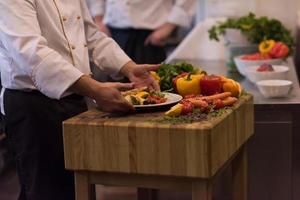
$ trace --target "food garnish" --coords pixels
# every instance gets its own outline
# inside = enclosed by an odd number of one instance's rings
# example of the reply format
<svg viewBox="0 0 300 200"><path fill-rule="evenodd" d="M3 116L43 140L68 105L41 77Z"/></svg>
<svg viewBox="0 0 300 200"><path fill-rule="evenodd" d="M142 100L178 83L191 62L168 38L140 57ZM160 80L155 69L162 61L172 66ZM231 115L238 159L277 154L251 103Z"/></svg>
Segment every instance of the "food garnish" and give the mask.
<svg viewBox="0 0 300 200"><path fill-rule="evenodd" d="M142 88L135 89L128 91L122 93L122 94L128 102L129 102L133 105L143 105L156 104L160 104L165 102L168 100L165 97L164 93L156 91L148 91L150 90L146 87L144 87Z"/></svg>
<svg viewBox="0 0 300 200"><path fill-rule="evenodd" d="M271 64L265 63L263 64L262 65L258 67L256 71L259 72L269 72L274 71L274 69Z"/></svg>

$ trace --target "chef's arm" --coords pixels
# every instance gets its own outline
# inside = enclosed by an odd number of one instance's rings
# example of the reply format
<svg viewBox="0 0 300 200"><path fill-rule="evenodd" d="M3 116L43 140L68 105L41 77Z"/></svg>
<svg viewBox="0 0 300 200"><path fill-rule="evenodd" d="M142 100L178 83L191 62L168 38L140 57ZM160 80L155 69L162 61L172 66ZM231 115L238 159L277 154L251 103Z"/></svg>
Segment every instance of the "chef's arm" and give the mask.
<svg viewBox="0 0 300 200"><path fill-rule="evenodd" d="M103 20L105 13L105 5L106 1L104 0L87 0L87 4L91 14L94 20L100 31L104 33L109 36L111 35L109 30L107 26L104 24Z"/></svg>
<svg viewBox="0 0 300 200"><path fill-rule="evenodd" d="M174 3L173 7L170 13L168 18L167 23L174 24L178 26L181 26L186 27L190 25L194 16L196 12L197 2L196 0L175 0Z"/></svg>
<svg viewBox="0 0 300 200"><path fill-rule="evenodd" d="M104 16L105 10L105 5L106 1L104 0L86 0L87 6L88 4L88 9L89 9L92 16L93 17L95 18L97 16L102 18Z"/></svg>
<svg viewBox="0 0 300 200"><path fill-rule="evenodd" d="M98 106L102 111L109 112L130 112L135 110L132 105L121 96L120 90L126 90L134 88L132 83L116 83L118 82L110 83L101 83L96 81L88 76L84 75L77 80L69 89L74 92L83 96L87 96L95 100Z"/></svg>
<svg viewBox="0 0 300 200"><path fill-rule="evenodd" d="M186 27L190 25L191 23L196 10L196 4L197 4L196 0L175 0L171 11L166 22L155 30L147 37L145 41L145 45L151 44L154 45L159 46L163 46L168 38L177 26L181 26Z"/></svg>
<svg viewBox="0 0 300 200"><path fill-rule="evenodd" d="M51 98L60 99L68 88L84 74L81 72L66 60L56 51L48 46L47 40L42 36L37 16L35 1L31 0L22 1L16 0L10 0L8 1L0 1L1 18L0 19L0 35L1 41L7 52L9 52L14 62L23 67L23 71L30 77L35 87L47 96Z"/></svg>
<svg viewBox="0 0 300 200"><path fill-rule="evenodd" d="M120 69L131 60L124 52L114 40L106 36L105 34L101 33L95 23L94 23L87 6L85 0L81 0L82 4L82 13L84 22L87 45L94 63L103 71L107 74L113 76L119 75Z"/></svg>

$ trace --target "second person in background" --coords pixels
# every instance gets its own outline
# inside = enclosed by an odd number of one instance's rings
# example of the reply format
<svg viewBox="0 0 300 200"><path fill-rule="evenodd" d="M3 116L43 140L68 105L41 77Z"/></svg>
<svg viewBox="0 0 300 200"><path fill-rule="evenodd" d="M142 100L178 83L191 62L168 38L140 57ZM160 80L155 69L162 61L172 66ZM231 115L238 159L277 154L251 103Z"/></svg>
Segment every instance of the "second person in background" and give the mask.
<svg viewBox="0 0 300 200"><path fill-rule="evenodd" d="M165 60L166 54L164 47L166 41L177 26L181 26L186 27L190 25L196 9L196 0L87 0L91 13L100 29L102 31L113 38L129 56L132 59L137 63L159 63Z"/></svg>

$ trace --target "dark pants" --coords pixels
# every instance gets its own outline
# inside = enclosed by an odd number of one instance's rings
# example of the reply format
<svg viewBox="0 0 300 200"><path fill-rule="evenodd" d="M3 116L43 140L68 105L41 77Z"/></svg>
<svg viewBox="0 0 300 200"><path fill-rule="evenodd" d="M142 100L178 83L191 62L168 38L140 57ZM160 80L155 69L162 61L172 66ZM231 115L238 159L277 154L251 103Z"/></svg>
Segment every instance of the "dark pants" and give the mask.
<svg viewBox="0 0 300 200"><path fill-rule="evenodd" d="M20 181L21 189L19 200L74 200L74 181L73 172L65 170L64 165L62 130L62 121L87 110L87 108L83 97L76 95L71 95L60 100L51 99L38 92L25 92L14 90L6 90L4 94L4 106L5 114L4 118L5 126L5 130L8 137L10 147L15 157L18 176Z"/></svg>
<svg viewBox="0 0 300 200"><path fill-rule="evenodd" d="M139 64L158 64L162 62L166 59L166 53L164 47L159 46L147 45L145 47L144 43L146 39L152 32L151 30L135 29L120 29L109 27L112 37L120 46L132 60Z"/></svg>

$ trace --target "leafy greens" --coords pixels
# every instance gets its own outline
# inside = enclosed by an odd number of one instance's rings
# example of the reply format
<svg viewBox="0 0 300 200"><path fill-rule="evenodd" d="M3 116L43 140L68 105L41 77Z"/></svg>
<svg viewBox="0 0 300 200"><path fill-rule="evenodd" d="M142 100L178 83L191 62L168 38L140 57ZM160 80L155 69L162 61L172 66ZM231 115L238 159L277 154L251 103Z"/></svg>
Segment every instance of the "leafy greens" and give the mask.
<svg viewBox="0 0 300 200"><path fill-rule="evenodd" d="M195 73L199 70L197 69L195 69L194 66L188 63L182 62L184 63L169 64L163 63L158 70L157 73L160 78L160 86L162 91L173 91L173 84L172 82L174 77L175 77L179 75L184 72L191 73Z"/></svg>

